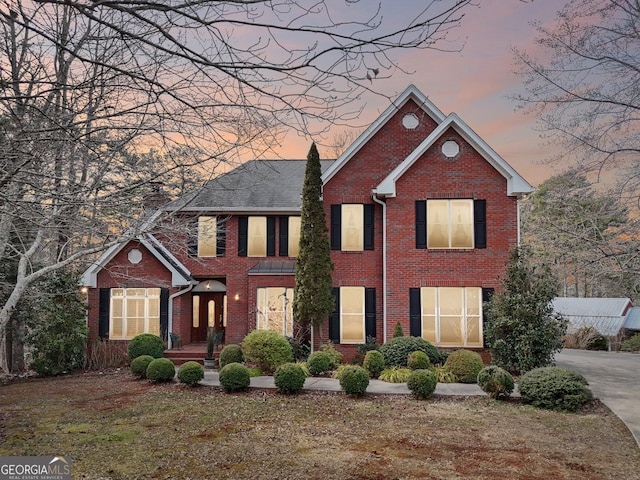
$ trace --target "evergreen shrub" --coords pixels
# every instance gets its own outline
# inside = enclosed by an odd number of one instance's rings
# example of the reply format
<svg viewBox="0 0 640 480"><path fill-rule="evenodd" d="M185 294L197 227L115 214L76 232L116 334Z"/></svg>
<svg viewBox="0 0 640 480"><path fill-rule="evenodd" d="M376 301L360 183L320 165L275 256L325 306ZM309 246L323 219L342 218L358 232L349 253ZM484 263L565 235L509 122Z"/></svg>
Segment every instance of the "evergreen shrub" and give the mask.
<svg viewBox="0 0 640 480"><path fill-rule="evenodd" d="M194 386L204 378L204 367L199 363L195 361L188 361L183 364L179 367L177 376L180 382L186 384L190 386Z"/></svg>
<svg viewBox="0 0 640 480"><path fill-rule="evenodd" d="M448 357L444 366L455 375L460 383L477 383L477 375L484 366L481 356L477 352L461 349L452 352Z"/></svg>
<svg viewBox="0 0 640 480"><path fill-rule="evenodd" d="M620 350L627 352L640 352L640 333L626 339L622 342Z"/></svg>
<svg viewBox="0 0 640 480"><path fill-rule="evenodd" d="M307 361L307 366L309 371L312 376L317 376L322 375L335 368L334 365L334 361L329 353L322 351L314 351L309 357Z"/></svg>
<svg viewBox="0 0 640 480"><path fill-rule="evenodd" d="M244 360L244 358L241 346L237 344L229 344L224 347L220 353L219 358L219 364L220 368L221 368L230 363L242 363Z"/></svg>
<svg viewBox="0 0 640 480"><path fill-rule="evenodd" d="M142 355L135 358L131 361L131 370L133 374L141 378L146 378L146 372L149 365L154 359L154 357L147 355Z"/></svg>
<svg viewBox="0 0 640 480"><path fill-rule="evenodd" d="M530 371L519 378L519 389L523 402L541 408L559 411L574 412L578 411L585 403L593 398L591 391L587 388L588 382L577 372L569 369L557 367L541 367Z"/></svg>
<svg viewBox="0 0 640 480"><path fill-rule="evenodd" d="M280 393L287 394L297 394L302 391L306 377L305 373L301 366L295 363L287 363L279 366L276 370L274 376L274 383Z"/></svg>
<svg viewBox="0 0 640 480"><path fill-rule="evenodd" d="M272 374L279 365L293 361L293 355L292 348L288 340L284 336L273 330L254 330L247 335L243 340L242 345L242 351L246 362L252 363L265 374Z"/></svg>
<svg viewBox="0 0 640 480"><path fill-rule="evenodd" d="M393 366L406 367L409 354L415 351L422 351L428 355L431 364L439 363L440 357L438 350L428 341L420 337L406 336L393 338L379 348L384 356L386 365Z"/></svg>
<svg viewBox="0 0 640 480"><path fill-rule="evenodd" d="M369 383L369 372L363 367L355 365L348 365L343 370L340 376L340 380L339 380L342 390L349 395L358 396L364 396Z"/></svg>
<svg viewBox="0 0 640 480"><path fill-rule="evenodd" d="M364 367L369 373L372 378L377 378L384 369L385 363L384 355L380 352L376 350L371 350L366 353L363 364Z"/></svg>
<svg viewBox="0 0 640 480"><path fill-rule="evenodd" d="M224 366L219 373L219 378L220 384L227 393L238 391L244 391L248 389L250 385L250 376L249 369L241 363L231 363Z"/></svg>
<svg viewBox="0 0 640 480"><path fill-rule="evenodd" d="M343 355L335 349L333 342L327 342L321 346L320 351L326 353L330 357L332 364L332 369L336 368L340 365L342 361Z"/></svg>
<svg viewBox="0 0 640 480"><path fill-rule="evenodd" d="M149 355L156 359L161 358L164 352L165 348L163 340L157 335L146 333L135 336L133 339L131 339L128 345L128 353L131 360L143 355Z"/></svg>
<svg viewBox="0 0 640 480"><path fill-rule="evenodd" d="M155 382L167 382L172 380L176 374L174 364L168 358L156 358L150 362L147 368L146 375L147 378Z"/></svg>
<svg viewBox="0 0 640 480"><path fill-rule="evenodd" d="M403 337L404 335L404 333L401 325L399 321L398 321L395 326L394 331L392 335L392 338Z"/></svg>
<svg viewBox="0 0 640 480"><path fill-rule="evenodd" d="M432 371L425 369L417 369L412 371L407 380L407 385L410 391L419 399L427 399L434 391L437 384L437 379Z"/></svg>
<svg viewBox="0 0 640 480"><path fill-rule="evenodd" d="M425 352L421 351L416 351L409 354L407 361L407 366L412 370L424 369L428 369L431 365L429 358Z"/></svg>
<svg viewBox="0 0 640 480"><path fill-rule="evenodd" d="M492 365L484 368L477 374L477 382L481 389L493 399L510 396L514 388L514 379L510 373L498 366Z"/></svg>

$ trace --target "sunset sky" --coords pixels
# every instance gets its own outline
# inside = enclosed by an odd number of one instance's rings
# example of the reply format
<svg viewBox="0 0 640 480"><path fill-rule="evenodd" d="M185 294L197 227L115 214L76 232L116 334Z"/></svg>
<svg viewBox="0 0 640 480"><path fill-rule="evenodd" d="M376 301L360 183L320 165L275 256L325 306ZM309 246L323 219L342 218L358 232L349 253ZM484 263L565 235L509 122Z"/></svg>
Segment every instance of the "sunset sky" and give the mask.
<svg viewBox="0 0 640 480"><path fill-rule="evenodd" d="M514 73L514 61L510 46L534 52L535 30L529 23L535 19L546 25L553 23L556 11L563 5L555 0L482 0L479 6L468 9L461 27L452 34L465 43L461 52L440 52L432 50L407 51L401 65L416 70L411 76L396 72L390 79L378 79L375 88L390 97L401 92L412 82L445 114L455 112L495 150L534 186L561 169L540 164L552 153L548 147L542 147L539 134L535 129L535 118L526 116L508 96L522 90L522 79ZM369 124L388 106L388 102L378 97L370 96L361 119ZM290 136L284 141L291 158L304 158L308 149L308 140ZM403 2L396 2L400 9Z"/></svg>

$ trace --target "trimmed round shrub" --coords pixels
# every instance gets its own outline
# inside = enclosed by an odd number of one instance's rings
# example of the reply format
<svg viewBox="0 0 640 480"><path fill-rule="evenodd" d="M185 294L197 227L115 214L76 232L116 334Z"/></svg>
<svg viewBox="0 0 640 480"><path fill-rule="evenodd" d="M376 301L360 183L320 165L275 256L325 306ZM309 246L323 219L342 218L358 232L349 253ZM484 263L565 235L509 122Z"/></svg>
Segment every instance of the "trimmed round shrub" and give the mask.
<svg viewBox="0 0 640 480"><path fill-rule="evenodd" d="M416 351L409 354L407 361L407 366L412 370L421 370L428 369L431 365L429 358L425 352L421 351Z"/></svg>
<svg viewBox="0 0 640 480"><path fill-rule="evenodd" d="M334 369L334 362L330 354L326 352L322 351L314 351L309 357L307 361L307 366L310 373L313 376L323 375L329 371Z"/></svg>
<svg viewBox="0 0 640 480"><path fill-rule="evenodd" d="M250 384L250 376L249 369L241 363L231 363L224 366L219 373L219 378L220 384L227 393L230 393L236 391L243 391L249 388Z"/></svg>
<svg viewBox="0 0 640 480"><path fill-rule="evenodd" d="M279 392L285 394L297 394L302 391L306 377L304 370L299 364L293 363L287 363L279 366L276 370L274 376L274 382Z"/></svg>
<svg viewBox="0 0 640 480"><path fill-rule="evenodd" d="M415 351L422 351L427 354L431 363L438 363L440 359L439 351L429 342L420 337L406 336L393 338L379 348L384 356L386 365L395 366L406 367L409 354Z"/></svg>
<svg viewBox="0 0 640 480"><path fill-rule="evenodd" d="M142 355L148 355L154 358L162 358L165 348L163 340L157 335L145 333L138 335L131 339L128 345L128 350L129 358L132 360Z"/></svg>
<svg viewBox="0 0 640 480"><path fill-rule="evenodd" d="M369 372L363 367L356 365L347 365L342 371L339 382L343 391L349 395L360 396L364 395L369 384Z"/></svg>
<svg viewBox="0 0 640 480"><path fill-rule="evenodd" d="M476 383L478 374L484 367L484 365L481 357L477 352L461 349L452 352L448 357L444 365L447 369L455 375L460 383Z"/></svg>
<svg viewBox="0 0 640 480"><path fill-rule="evenodd" d="M437 379L432 371L425 369L417 369L412 371L407 381L407 385L410 391L419 399L425 399L432 395L437 385Z"/></svg>
<svg viewBox="0 0 640 480"><path fill-rule="evenodd" d="M131 370L133 374L141 378L146 378L146 373L148 366L154 359L154 357L147 355L142 355L133 359L131 363Z"/></svg>
<svg viewBox="0 0 640 480"><path fill-rule="evenodd" d="M152 361L149 364L146 371L146 378L155 382L167 382L173 380L176 374L175 367L172 361L166 358L157 358Z"/></svg>
<svg viewBox="0 0 640 480"><path fill-rule="evenodd" d="M624 340L621 345L620 350L627 352L640 352L640 333L630 337Z"/></svg>
<svg viewBox="0 0 640 480"><path fill-rule="evenodd" d="M200 381L204 378L204 367L199 363L195 361L188 361L181 365L178 370L177 376L180 382L191 386L195 386Z"/></svg>
<svg viewBox="0 0 640 480"><path fill-rule="evenodd" d="M384 355L380 352L376 350L371 350L366 353L364 360L363 366L369 373L372 378L377 378L384 369L385 363Z"/></svg>
<svg viewBox="0 0 640 480"><path fill-rule="evenodd" d="M575 371L569 369L557 367L542 367L530 371L519 378L519 389L523 402L541 408L559 411L574 412L578 411L585 403L593 398L591 392L586 386L587 382L582 375Z"/></svg>
<svg viewBox="0 0 640 480"><path fill-rule="evenodd" d="M514 381L512 375L508 372L500 367L491 365L484 368L477 374L477 382L481 389L493 399L510 396L514 388Z"/></svg>
<svg viewBox="0 0 640 480"><path fill-rule="evenodd" d="M293 361L293 357L292 348L289 342L284 336L273 330L254 330L247 335L243 340L242 345L242 350L245 361L255 364L263 373L268 374L273 373L279 365Z"/></svg>
<svg viewBox="0 0 640 480"><path fill-rule="evenodd" d="M241 346L237 344L229 344L224 347L220 353L219 358L219 365L221 369L226 365L232 363L242 363L244 360L244 358Z"/></svg>

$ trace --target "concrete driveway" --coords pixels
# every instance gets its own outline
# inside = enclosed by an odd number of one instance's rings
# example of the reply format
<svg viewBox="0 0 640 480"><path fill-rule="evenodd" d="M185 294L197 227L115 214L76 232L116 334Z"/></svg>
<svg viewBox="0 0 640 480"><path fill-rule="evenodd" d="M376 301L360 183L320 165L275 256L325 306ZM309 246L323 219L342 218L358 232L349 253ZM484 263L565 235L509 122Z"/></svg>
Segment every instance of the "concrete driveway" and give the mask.
<svg viewBox="0 0 640 480"><path fill-rule="evenodd" d="M555 356L557 366L573 369L581 373L586 379L593 394L617 415L627 425L640 447L640 354L635 354L564 349Z"/></svg>

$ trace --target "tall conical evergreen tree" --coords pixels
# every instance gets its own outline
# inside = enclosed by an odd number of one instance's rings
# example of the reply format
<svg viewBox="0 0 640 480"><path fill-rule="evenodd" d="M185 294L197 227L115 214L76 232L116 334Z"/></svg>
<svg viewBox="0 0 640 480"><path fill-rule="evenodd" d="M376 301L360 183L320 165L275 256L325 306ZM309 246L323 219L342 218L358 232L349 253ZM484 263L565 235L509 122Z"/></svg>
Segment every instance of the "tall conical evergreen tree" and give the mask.
<svg viewBox="0 0 640 480"><path fill-rule="evenodd" d="M321 165L318 151L314 142L308 152L302 196L301 227L299 247L299 252L296 262L295 287L295 296L293 304L293 311L294 317L299 324L306 325L310 323L316 328L320 328L325 318L334 311L335 303L332 293L332 283L331 272L333 267L322 197Z"/></svg>

